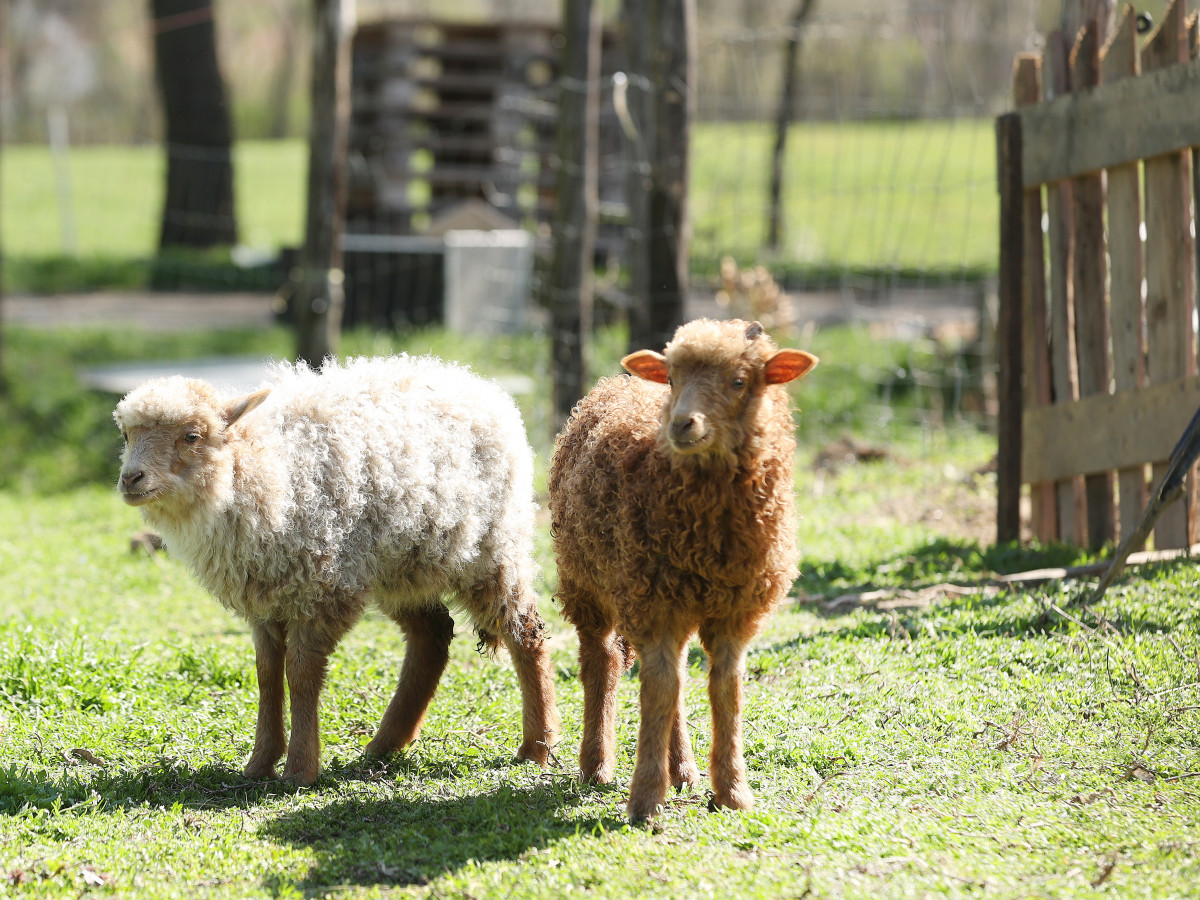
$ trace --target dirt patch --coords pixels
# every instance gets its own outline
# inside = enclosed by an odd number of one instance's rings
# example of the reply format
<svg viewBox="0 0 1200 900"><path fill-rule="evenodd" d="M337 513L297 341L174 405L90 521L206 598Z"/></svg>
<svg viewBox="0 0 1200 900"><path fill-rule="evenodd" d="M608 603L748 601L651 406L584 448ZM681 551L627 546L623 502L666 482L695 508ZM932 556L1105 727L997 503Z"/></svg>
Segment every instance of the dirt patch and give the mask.
<svg viewBox="0 0 1200 900"><path fill-rule="evenodd" d="M884 448L839 439L818 452L813 461L814 477L813 490L818 496L830 488L830 479L843 479L842 484L858 480L857 469L874 464L908 468L914 477L902 479L904 484L871 485L873 496L870 509L857 512L845 510L838 519L848 525L867 525L889 520L902 526L921 526L949 539L974 541L983 546L996 542L996 495L994 465L990 463L971 471L952 465L905 459Z"/></svg>
<svg viewBox="0 0 1200 900"><path fill-rule="evenodd" d="M168 331L219 328L263 328L276 323L276 296L263 293L167 293L128 291L105 291L92 293L5 297L0 307L4 323L40 328L75 327L89 325L126 326L152 331Z"/></svg>

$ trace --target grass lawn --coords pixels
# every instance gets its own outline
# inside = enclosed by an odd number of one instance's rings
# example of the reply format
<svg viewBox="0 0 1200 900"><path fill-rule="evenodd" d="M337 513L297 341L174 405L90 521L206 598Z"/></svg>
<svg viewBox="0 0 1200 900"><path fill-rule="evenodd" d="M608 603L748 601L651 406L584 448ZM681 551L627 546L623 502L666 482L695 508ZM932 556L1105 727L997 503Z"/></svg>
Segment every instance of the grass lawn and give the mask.
<svg viewBox="0 0 1200 900"><path fill-rule="evenodd" d="M1200 612L1193 599L1200 579L1190 562L1158 565L1124 577L1093 613L1069 606L1082 587L1057 585L994 592L980 583L991 574L1086 559L1070 547L987 546L994 477L983 471L995 442L965 425L933 431L875 419L873 368L889 369L905 348L867 343L857 333L819 332L812 342L825 361L796 389L802 412L797 473L803 572L791 600L753 645L746 680L746 753L757 805L753 811L709 813L704 789L672 796L654 828L630 828L621 820L636 742L637 678L623 678L619 692L618 781L612 788L581 787L574 778L582 708L573 635L553 610L554 565L544 524L538 544L565 736L549 771L511 761L519 736L519 691L508 661L481 658L461 634L423 733L413 746L381 763L361 755L390 695L404 650L400 633L378 615L369 615L335 653L322 708L323 776L308 790L245 781L239 773L251 747L256 690L247 629L201 590L177 560L128 550L141 519L114 496L116 437L103 418L114 402L50 378L39 408L27 360L70 373L73 359L99 360L188 347L270 353L283 334L144 336L95 332L40 334L16 330L8 335L8 374L23 373L0 429L5 468L27 452L36 462L0 488L0 897L560 897L570 893L617 897L1184 897L1200 886ZM408 337L409 345L469 359L487 373L530 370L546 349L533 338L475 344L432 331ZM687 710L702 769L711 734L699 646L693 651ZM844 433L878 443L889 455L880 462L814 467L826 444ZM78 451L74 478L54 480L50 448L63 426L63 465ZM352 334L347 350L380 352L396 347L388 338ZM837 599L870 588L904 589L890 600L861 603ZM598 355L610 364L621 342L610 336ZM546 440L534 433L544 469Z"/></svg>
<svg viewBox="0 0 1200 900"><path fill-rule="evenodd" d="M959 120L840 123L806 123L793 126L789 133L785 169L784 230L777 262L791 265L955 272L964 269L993 270L996 265L998 202L995 187L995 140L992 120ZM700 261L733 252L743 264L760 258L766 234L766 203L772 130L764 124L742 124L734 126L701 126L696 129L692 182L693 256Z"/></svg>
<svg viewBox="0 0 1200 900"><path fill-rule="evenodd" d="M165 161L161 147L100 145L71 148L68 167L79 256L86 258L146 258L156 253L165 175ZM235 155L235 198L243 243L260 247L295 246L303 237L305 147L301 141L248 141L237 144ZM0 168L0 235L6 256L18 258L50 256L67 252L62 242L62 221L53 166L48 148L36 145L4 146Z"/></svg>
<svg viewBox="0 0 1200 900"><path fill-rule="evenodd" d="M991 120L956 120L940 122L797 124L789 134L783 246L774 262L780 265L941 271L988 270L995 268L996 218L994 143ZM4 146L0 174L0 232L9 286L22 290L50 279L43 266L31 275L37 261L69 255L93 278L112 283L118 263L151 258L156 251L164 179L162 150L155 146L82 146L71 149L68 166L77 250L69 254L62 239L62 216L50 153L44 146ZM697 267L708 271L723 254L732 253L745 265L763 257L771 132L764 125L700 123L694 132L692 189L693 257ZM235 154L235 193L242 244L273 250L302 240L306 158L302 141L240 141ZM137 276L120 270L121 280Z"/></svg>

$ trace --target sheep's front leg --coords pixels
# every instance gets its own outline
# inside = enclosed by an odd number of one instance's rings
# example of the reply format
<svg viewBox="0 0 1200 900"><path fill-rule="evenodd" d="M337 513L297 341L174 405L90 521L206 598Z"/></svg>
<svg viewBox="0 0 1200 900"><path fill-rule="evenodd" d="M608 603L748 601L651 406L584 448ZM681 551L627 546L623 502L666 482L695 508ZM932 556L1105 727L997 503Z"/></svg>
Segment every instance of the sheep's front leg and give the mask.
<svg viewBox="0 0 1200 900"><path fill-rule="evenodd" d="M685 641L680 651L678 668L680 688L677 707L671 733L669 752L669 773L672 786L679 790L685 785L695 785L699 783L699 773L696 765L686 721L686 714L682 685L686 683L688 668L688 645Z"/></svg>
<svg viewBox="0 0 1200 900"><path fill-rule="evenodd" d="M679 659L683 642L667 635L650 644L636 647L640 661L640 690L641 718L636 762L627 809L630 820L636 824L652 817L665 799L669 778L668 764L669 749L679 710L681 687Z"/></svg>
<svg viewBox="0 0 1200 900"><path fill-rule="evenodd" d="M734 809L750 809L753 805L753 798L748 784L743 753L742 727L742 682L747 644L747 639L738 634L713 629L701 630L701 640L710 658L709 695L712 709L713 729L710 772L714 794L712 806Z"/></svg>
<svg viewBox="0 0 1200 900"><path fill-rule="evenodd" d="M528 602L530 611L516 617L514 633L505 632L502 636L511 658L521 687L523 707L523 738L517 753L518 759L534 761L545 767L551 749L559 739L561 727L555 699L550 657L545 645L545 625L533 606L534 601L530 598Z"/></svg>
<svg viewBox="0 0 1200 900"><path fill-rule="evenodd" d="M257 623L252 625L252 636L256 652L256 669L259 692L258 714L253 752L243 771L248 779L275 778L274 766L288 749L283 717L286 632L281 624L275 623Z"/></svg>
<svg viewBox="0 0 1200 900"><path fill-rule="evenodd" d="M449 649L454 633L454 623L446 607L440 604L415 613L397 613L392 616L406 634L406 649L397 688L381 721L377 734L366 748L366 752L381 757L412 742L418 736L429 705L449 659Z"/></svg>
<svg viewBox="0 0 1200 900"><path fill-rule="evenodd" d="M286 651L286 673L291 704L291 734L283 778L298 786L312 785L318 777L320 750L319 723L319 699L326 675L328 657L352 622L346 622L332 622L293 624L289 630Z"/></svg>
<svg viewBox="0 0 1200 900"><path fill-rule="evenodd" d="M610 628L607 632L581 627L578 631L579 643L580 675L584 693L584 711L583 734L580 750L580 772L582 781L603 784L610 783L614 775L615 754L616 688L624 667L625 657L614 631Z"/></svg>

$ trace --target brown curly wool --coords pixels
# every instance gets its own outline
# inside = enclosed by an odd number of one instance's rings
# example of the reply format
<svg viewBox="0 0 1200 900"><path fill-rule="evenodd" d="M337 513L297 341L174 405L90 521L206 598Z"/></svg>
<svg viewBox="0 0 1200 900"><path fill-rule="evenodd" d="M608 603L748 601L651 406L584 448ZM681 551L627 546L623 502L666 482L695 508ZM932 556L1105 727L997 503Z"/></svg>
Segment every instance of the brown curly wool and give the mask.
<svg viewBox="0 0 1200 900"><path fill-rule="evenodd" d="M740 735L741 679L747 645L797 577L792 465L796 439L785 382L804 375L818 360L803 351L778 349L757 323L698 321L680 327L664 355L642 350L622 362L639 377L604 378L578 405L557 440L549 478L550 503L563 613L578 629L586 712L580 766L584 779L608 783L613 777L616 681L631 659L626 641L640 657L642 724L628 810L631 820L647 819L664 799L668 781L676 786L699 781L681 704L689 638L697 632L711 662L710 684L714 729L711 772L716 805L740 809L753 805L745 774Z"/></svg>

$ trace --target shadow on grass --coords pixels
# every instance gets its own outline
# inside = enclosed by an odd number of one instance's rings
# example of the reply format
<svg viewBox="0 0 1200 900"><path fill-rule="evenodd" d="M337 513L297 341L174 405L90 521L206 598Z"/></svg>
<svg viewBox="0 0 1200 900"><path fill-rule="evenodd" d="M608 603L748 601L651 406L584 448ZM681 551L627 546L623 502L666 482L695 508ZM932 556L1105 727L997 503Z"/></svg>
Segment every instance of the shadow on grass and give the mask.
<svg viewBox="0 0 1200 900"><path fill-rule="evenodd" d="M265 887L300 891L313 896L334 884L373 886L420 885L477 861L517 860L530 849L545 847L567 836L621 829L625 821L613 814L581 814L580 806L593 803L597 794L620 790L612 787L581 787L574 775L536 774L525 765L498 759L472 761L473 768L513 769L512 779L464 796L438 796L424 784L439 781L426 765L410 766L426 777L394 778L406 762L365 758L331 766L311 791L299 791L278 781L248 781L231 768L211 763L194 769L179 761L164 760L136 771L113 772L90 770L90 775L56 777L45 770L27 766L0 767L0 816L35 808L66 815L88 816L100 808L152 807L214 810L259 808L267 801L300 793L303 797L257 830L265 838L311 848L317 860L302 882L266 880Z"/></svg>
<svg viewBox="0 0 1200 900"><path fill-rule="evenodd" d="M307 895L318 895L332 886L350 884L364 886L422 885L474 863L516 860L531 849L540 849L581 832L620 829L624 820L609 816L573 816L583 796L572 778L541 780L532 786L504 784L489 792L463 797L439 798L346 800L317 808L288 811L260 829L261 834L313 850L316 860L306 879L289 885Z"/></svg>
<svg viewBox="0 0 1200 900"><path fill-rule="evenodd" d="M163 759L136 770L101 769L85 766L58 776L43 767L29 765L0 767L0 813L12 814L26 808L54 809L68 811L77 806L83 815L99 805L109 808L126 808L139 805L170 806L176 803L188 808L220 809L250 806L267 795L289 793L292 789L281 782L251 782L234 769L213 763L194 768L179 760Z"/></svg>
<svg viewBox="0 0 1200 900"><path fill-rule="evenodd" d="M306 792L278 779L250 780L235 768L212 762L195 768L184 760L163 758L135 770L82 764L61 774L44 766L13 763L0 767L0 814L14 814L28 808L67 811L74 809L85 815L98 805L107 808L127 808L135 806L170 807L178 804L181 808L215 810L252 807L266 799ZM508 756L423 759L414 760L401 751L385 759L362 755L340 763L336 759L323 769L312 792L328 789L354 790L354 785L392 784L399 780L411 783L458 778L483 770L501 770L523 764Z"/></svg>

